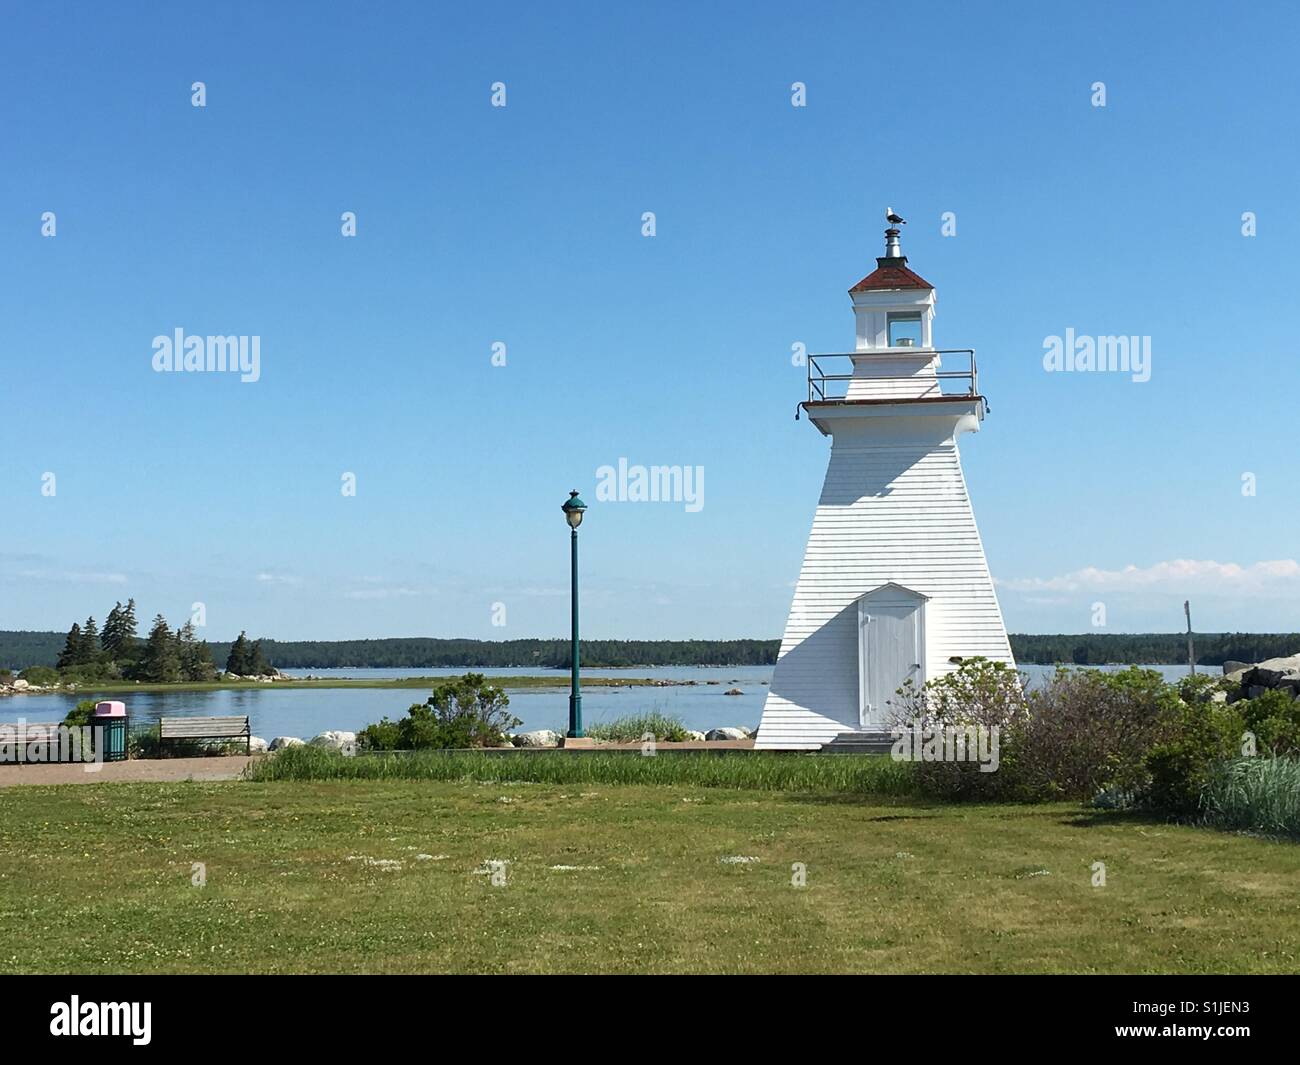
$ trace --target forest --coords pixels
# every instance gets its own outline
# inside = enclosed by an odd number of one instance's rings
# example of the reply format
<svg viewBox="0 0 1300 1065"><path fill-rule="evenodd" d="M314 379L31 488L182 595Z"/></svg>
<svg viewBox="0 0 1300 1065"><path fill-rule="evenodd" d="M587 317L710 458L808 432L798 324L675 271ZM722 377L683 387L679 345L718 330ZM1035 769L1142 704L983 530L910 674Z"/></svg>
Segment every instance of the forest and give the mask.
<svg viewBox="0 0 1300 1065"><path fill-rule="evenodd" d="M269 638L203 643L188 624L169 633L159 617L154 624L152 653L147 638L135 641L132 623L129 636L109 628L108 650L95 651L82 625L67 633L0 630L0 667L16 672L32 666L76 667L76 659L111 658L115 639L123 644L122 658L142 663L141 673L172 677L172 649L180 656L180 677L209 672L207 662L224 663L230 672L257 673L269 668L300 670L331 668L462 668L563 669L569 666L570 644L566 638L495 641L433 638L396 638L338 641L279 641ZM1016 661L1027 664L1179 664L1187 662L1187 634L1086 634L1013 634L1010 638ZM776 661L779 639L698 640L583 640L580 648L582 665L590 667L703 666L770 665ZM1197 665L1217 666L1230 659L1251 663L1300 652L1300 634L1217 633L1193 635Z"/></svg>

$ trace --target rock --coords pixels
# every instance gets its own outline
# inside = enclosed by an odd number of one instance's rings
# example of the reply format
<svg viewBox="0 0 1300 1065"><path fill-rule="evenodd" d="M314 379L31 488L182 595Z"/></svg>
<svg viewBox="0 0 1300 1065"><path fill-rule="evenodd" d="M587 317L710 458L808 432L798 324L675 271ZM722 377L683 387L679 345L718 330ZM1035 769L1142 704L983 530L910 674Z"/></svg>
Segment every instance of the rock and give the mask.
<svg viewBox="0 0 1300 1065"><path fill-rule="evenodd" d="M347 755L353 755L356 751L356 736L355 732L329 730L316 735L310 742L311 746L335 750Z"/></svg>
<svg viewBox="0 0 1300 1065"><path fill-rule="evenodd" d="M742 728L727 727L712 729L706 734L705 739L709 741L721 741L726 740L730 741L748 739L748 731Z"/></svg>
<svg viewBox="0 0 1300 1065"><path fill-rule="evenodd" d="M1271 689L1260 685L1248 685L1245 689L1246 699L1255 699Z"/></svg>
<svg viewBox="0 0 1300 1065"><path fill-rule="evenodd" d="M1250 667L1245 667L1235 670L1229 673L1225 674L1225 679L1234 684L1240 684L1245 674Z"/></svg>
<svg viewBox="0 0 1300 1065"><path fill-rule="evenodd" d="M264 753L268 751L268 746L267 742L264 738L253 736L249 742L249 749L250 753Z"/></svg>
<svg viewBox="0 0 1300 1065"><path fill-rule="evenodd" d="M1228 692L1220 690L1211 693L1208 700L1211 703L1221 703L1226 704L1228 701Z"/></svg>
<svg viewBox="0 0 1300 1065"><path fill-rule="evenodd" d="M23 691L29 689L30 685L28 681L20 678L13 681L12 687L17 691Z"/></svg>
<svg viewBox="0 0 1300 1065"><path fill-rule="evenodd" d="M273 752L292 747L297 747L306 745L301 738L281 736L273 738L268 747L269 751Z"/></svg>
<svg viewBox="0 0 1300 1065"><path fill-rule="evenodd" d="M1224 676L1239 672L1243 672L1251 667L1251 663L1245 663L1232 660L1228 660L1223 663L1222 669Z"/></svg>
<svg viewBox="0 0 1300 1065"><path fill-rule="evenodd" d="M744 692L737 688L732 688L723 693L727 696L740 696L744 694Z"/></svg>
<svg viewBox="0 0 1300 1065"><path fill-rule="evenodd" d="M1241 682L1248 687L1253 685L1268 688L1274 687L1286 674L1300 671L1300 654L1287 657L1267 660L1247 670Z"/></svg>
<svg viewBox="0 0 1300 1065"><path fill-rule="evenodd" d="M706 737L704 733L696 730L687 730L687 736L688 740L698 742L704 741Z"/></svg>
<svg viewBox="0 0 1300 1065"><path fill-rule="evenodd" d="M561 735L553 730L544 729L516 734L512 741L516 747L535 748L556 747L560 744Z"/></svg>

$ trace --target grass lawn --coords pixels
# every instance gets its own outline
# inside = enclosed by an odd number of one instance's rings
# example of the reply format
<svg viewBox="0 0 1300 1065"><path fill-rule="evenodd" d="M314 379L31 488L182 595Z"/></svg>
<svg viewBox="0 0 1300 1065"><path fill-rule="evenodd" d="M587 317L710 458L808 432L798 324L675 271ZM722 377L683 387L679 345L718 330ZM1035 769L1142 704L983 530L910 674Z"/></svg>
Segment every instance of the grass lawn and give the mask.
<svg viewBox="0 0 1300 1065"><path fill-rule="evenodd" d="M1022 972L1294 972L1300 969L1300 846L1081 811L1077 806L967 807L699 787L345 780L321 782L110 784L13 788L0 797L0 972ZM474 871L491 858L509 860L505 887ZM792 862L807 863L807 888L791 887ZM1107 885L1092 888L1090 865L1106 863ZM207 886L190 885L194 862L206 864Z"/></svg>

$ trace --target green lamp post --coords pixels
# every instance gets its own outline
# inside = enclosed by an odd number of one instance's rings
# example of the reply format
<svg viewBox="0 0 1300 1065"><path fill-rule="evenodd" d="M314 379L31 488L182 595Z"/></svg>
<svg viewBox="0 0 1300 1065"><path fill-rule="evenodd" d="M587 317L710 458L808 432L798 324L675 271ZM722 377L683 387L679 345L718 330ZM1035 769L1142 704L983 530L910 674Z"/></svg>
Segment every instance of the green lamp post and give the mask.
<svg viewBox="0 0 1300 1065"><path fill-rule="evenodd" d="M578 540L577 531L587 507L574 489L567 501L561 505L571 532L571 692L569 700L569 726L566 736L572 738L583 738L579 668L579 611L578 588Z"/></svg>

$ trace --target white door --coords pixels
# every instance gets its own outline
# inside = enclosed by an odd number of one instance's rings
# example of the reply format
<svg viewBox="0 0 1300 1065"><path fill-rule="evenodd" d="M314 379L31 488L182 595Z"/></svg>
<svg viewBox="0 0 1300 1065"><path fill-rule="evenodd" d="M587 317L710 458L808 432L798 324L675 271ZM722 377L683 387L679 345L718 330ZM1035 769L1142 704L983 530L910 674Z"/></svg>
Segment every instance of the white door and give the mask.
<svg viewBox="0 0 1300 1065"><path fill-rule="evenodd" d="M924 682L923 649L923 598L908 595L866 595L860 602L861 637L860 654L860 684L862 695L860 722L863 728L889 728L898 709L896 692L910 679L918 689Z"/></svg>

